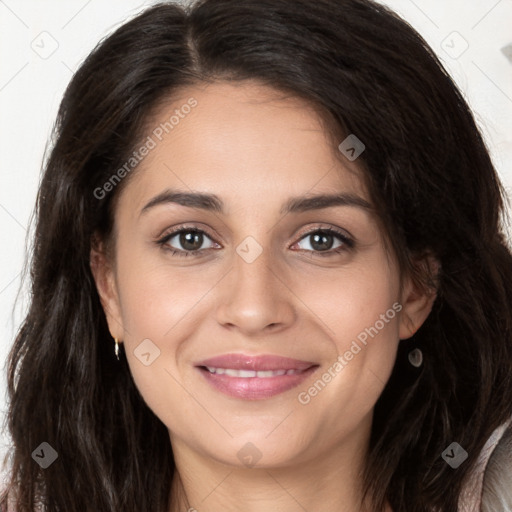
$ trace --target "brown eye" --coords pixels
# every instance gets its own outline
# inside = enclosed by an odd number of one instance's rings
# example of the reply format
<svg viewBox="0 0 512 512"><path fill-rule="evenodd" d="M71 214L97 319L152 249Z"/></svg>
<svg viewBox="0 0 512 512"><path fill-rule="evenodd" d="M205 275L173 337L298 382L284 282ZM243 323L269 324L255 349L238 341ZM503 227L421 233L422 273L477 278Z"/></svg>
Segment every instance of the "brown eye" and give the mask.
<svg viewBox="0 0 512 512"><path fill-rule="evenodd" d="M325 253L326 256L342 252L351 248L354 246L354 243L349 237L342 233L331 228L329 229L317 229L308 233L302 237L298 244L308 241L309 247L301 247L302 250L312 251L315 253ZM338 241L337 245L333 245L337 242Z"/></svg>
<svg viewBox="0 0 512 512"><path fill-rule="evenodd" d="M203 244L203 234L199 232L186 231L182 231L178 236L179 243L180 243L184 250L199 250Z"/></svg>
<svg viewBox="0 0 512 512"><path fill-rule="evenodd" d="M212 240L204 231L194 228L183 228L183 227L164 236L156 243L164 248L172 251L173 255L187 256L191 253L201 253L212 247L202 247L207 239Z"/></svg>

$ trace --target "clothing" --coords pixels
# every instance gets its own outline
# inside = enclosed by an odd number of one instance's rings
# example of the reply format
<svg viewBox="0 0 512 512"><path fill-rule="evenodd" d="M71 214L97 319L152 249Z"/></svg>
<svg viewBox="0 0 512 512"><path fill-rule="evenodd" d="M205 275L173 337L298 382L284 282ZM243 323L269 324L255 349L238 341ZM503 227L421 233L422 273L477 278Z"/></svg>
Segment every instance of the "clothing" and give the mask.
<svg viewBox="0 0 512 512"><path fill-rule="evenodd" d="M496 429L487 441L480 454L479 458L470 478L464 487L459 500L458 512L480 512L482 499L483 484L486 467L493 452L509 425L512 425L512 419L507 422ZM506 512L508 511L499 511Z"/></svg>

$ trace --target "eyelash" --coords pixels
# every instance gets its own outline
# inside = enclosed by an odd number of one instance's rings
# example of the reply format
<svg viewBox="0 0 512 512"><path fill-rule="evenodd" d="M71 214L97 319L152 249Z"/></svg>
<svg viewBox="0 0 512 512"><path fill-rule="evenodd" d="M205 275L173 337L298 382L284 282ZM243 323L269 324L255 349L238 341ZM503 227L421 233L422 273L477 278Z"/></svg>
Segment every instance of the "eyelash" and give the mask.
<svg viewBox="0 0 512 512"><path fill-rule="evenodd" d="M354 248L355 242L345 234L332 227L326 228L316 228L307 232L302 234L298 242L314 234L321 234L334 235L342 242L341 246L335 249L330 249L326 251L318 251L303 249L299 250L309 252L325 257L334 256ZM173 256L186 257L192 254L197 255L212 249L203 249L191 251L170 248L166 246L167 242L175 236L184 233L202 234L213 240L213 238L206 232L194 226L181 226L168 233L155 242L156 244L166 251L170 251Z"/></svg>

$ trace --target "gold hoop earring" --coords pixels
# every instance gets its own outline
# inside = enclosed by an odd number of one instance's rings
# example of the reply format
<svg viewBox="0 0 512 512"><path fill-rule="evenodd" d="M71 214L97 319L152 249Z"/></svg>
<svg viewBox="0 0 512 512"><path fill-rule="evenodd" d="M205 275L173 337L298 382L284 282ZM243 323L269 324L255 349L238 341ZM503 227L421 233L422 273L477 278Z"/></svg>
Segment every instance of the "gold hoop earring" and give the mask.
<svg viewBox="0 0 512 512"><path fill-rule="evenodd" d="M115 354L119 362L119 343L117 338L114 338L115 342Z"/></svg>

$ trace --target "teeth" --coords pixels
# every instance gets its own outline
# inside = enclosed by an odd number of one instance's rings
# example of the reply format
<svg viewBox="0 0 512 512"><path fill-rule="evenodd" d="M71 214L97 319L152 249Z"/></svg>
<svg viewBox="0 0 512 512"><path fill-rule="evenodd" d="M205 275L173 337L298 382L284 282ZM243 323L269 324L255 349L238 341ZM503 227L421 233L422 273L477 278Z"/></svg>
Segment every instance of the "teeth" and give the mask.
<svg viewBox="0 0 512 512"><path fill-rule="evenodd" d="M256 371L240 370L229 369L225 369L225 374L232 377L243 377L245 378L254 377L258 374L257 373Z"/></svg>
<svg viewBox="0 0 512 512"><path fill-rule="evenodd" d="M209 372L221 375L224 374L231 377L253 378L254 377L262 378L266 378L285 375L290 375L298 373L301 373L301 371L292 369L288 370L261 371L248 370L228 369L223 368L207 367Z"/></svg>

